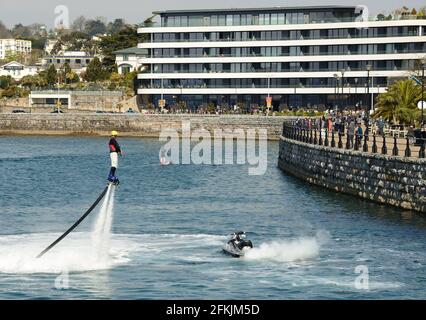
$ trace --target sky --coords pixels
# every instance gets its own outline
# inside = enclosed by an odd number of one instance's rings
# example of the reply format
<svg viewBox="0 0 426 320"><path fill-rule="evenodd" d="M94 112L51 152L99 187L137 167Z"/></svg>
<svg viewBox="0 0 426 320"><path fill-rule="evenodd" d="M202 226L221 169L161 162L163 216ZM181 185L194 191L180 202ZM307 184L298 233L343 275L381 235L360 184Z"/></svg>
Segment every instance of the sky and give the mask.
<svg viewBox="0 0 426 320"><path fill-rule="evenodd" d="M41 23L51 27L55 24L55 20L57 16L54 11L57 6L63 5L68 8L69 15L71 23L77 16L83 15L89 18L104 17L110 20L117 18L123 18L130 23L140 23L154 11L172 9L204 9L237 8L279 6L286 7L284 6L316 5L358 5L362 4L367 6L372 14L376 14L380 12L388 13L395 9L403 6L419 8L426 5L426 0L411 0L407 1L395 0L283 0L216 0L212 3L211 1L193 0L80 0L0 0L0 19L6 26L10 27L18 23L26 25L34 23Z"/></svg>

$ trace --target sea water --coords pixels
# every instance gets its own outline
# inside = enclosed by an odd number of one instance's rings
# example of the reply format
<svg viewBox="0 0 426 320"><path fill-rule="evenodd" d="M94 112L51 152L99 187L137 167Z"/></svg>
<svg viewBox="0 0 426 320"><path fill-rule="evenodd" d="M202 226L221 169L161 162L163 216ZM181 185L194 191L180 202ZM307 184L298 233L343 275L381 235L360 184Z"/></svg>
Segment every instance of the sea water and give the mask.
<svg viewBox="0 0 426 320"><path fill-rule="evenodd" d="M277 168L278 145L275 141L268 144L268 168L265 176L248 176L248 165L159 165L158 154L162 143L152 139L119 139L126 154L121 160L117 173L121 181L120 186L111 188L99 206L76 230L39 260L34 257L73 224L96 199L105 186L109 167L107 140L98 138L47 137L0 137L0 166L3 182L0 186L0 299L184 299L319 299L337 298L345 299L425 298L426 272L426 219L420 214L380 205L312 186L285 174ZM222 247L231 232L244 230L255 246L241 260L222 254ZM359 265L368 268L369 284L368 290L355 287ZM68 276L68 288L58 288L54 282L65 271Z"/></svg>

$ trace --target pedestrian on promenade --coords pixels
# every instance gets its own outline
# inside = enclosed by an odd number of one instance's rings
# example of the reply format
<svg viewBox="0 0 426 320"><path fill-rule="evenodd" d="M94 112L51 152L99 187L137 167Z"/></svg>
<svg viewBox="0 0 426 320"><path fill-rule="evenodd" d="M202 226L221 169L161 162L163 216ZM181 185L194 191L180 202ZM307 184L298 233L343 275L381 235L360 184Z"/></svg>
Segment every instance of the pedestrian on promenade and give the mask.
<svg viewBox="0 0 426 320"><path fill-rule="evenodd" d="M350 120L350 121L347 128L347 132L349 144L349 148L353 148L354 144L355 125L355 121L354 120Z"/></svg>
<svg viewBox="0 0 426 320"><path fill-rule="evenodd" d="M363 130L361 124L358 124L358 126L356 130L356 142L355 142L358 148L360 147L363 135Z"/></svg>
<svg viewBox="0 0 426 320"><path fill-rule="evenodd" d="M383 135L384 131L384 125L385 125L384 121L382 117L380 117L377 121L378 133L379 135Z"/></svg>

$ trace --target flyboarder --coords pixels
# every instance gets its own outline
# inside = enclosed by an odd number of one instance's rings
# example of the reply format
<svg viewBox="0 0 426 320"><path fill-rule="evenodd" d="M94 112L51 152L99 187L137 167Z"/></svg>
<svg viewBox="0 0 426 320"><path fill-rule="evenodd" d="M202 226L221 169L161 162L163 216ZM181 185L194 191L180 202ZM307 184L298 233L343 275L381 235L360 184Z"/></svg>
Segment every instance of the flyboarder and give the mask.
<svg viewBox="0 0 426 320"><path fill-rule="evenodd" d="M109 142L109 147L111 163L111 167L110 172L108 177L108 181L112 183L118 185L120 180L116 177L115 173L118 166L118 158L119 154L121 157L122 153L120 146L115 138L119 135L117 131L112 131L111 134L111 138Z"/></svg>

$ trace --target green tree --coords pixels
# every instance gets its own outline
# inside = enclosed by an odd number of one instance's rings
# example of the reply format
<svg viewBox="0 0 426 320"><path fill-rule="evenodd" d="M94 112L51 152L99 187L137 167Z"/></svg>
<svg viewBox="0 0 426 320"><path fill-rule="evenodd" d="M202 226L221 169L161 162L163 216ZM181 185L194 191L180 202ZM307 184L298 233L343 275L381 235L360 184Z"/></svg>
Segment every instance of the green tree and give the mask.
<svg viewBox="0 0 426 320"><path fill-rule="evenodd" d="M401 80L391 85L386 93L383 93L378 96L374 117L381 117L395 124L405 123L406 124L412 124L418 116L418 111L417 104L421 97L421 87L411 80Z"/></svg>
<svg viewBox="0 0 426 320"><path fill-rule="evenodd" d="M86 18L83 16L79 16L74 20L72 24L71 29L75 31L82 32L84 31L84 27L86 22Z"/></svg>
<svg viewBox="0 0 426 320"><path fill-rule="evenodd" d="M4 25L2 21L0 21L0 38L11 38L12 36L11 31Z"/></svg>
<svg viewBox="0 0 426 320"><path fill-rule="evenodd" d="M45 79L47 84L52 86L53 85L56 83L57 83L57 78L58 74L55 65L51 64L48 68L45 74Z"/></svg>
<svg viewBox="0 0 426 320"><path fill-rule="evenodd" d="M107 79L109 75L107 71L104 68L99 58L96 57L88 64L84 77L85 81L94 82L102 81Z"/></svg>
<svg viewBox="0 0 426 320"><path fill-rule="evenodd" d="M5 89L10 86L13 82L13 80L11 76L0 76L0 87L1 89Z"/></svg>
<svg viewBox="0 0 426 320"><path fill-rule="evenodd" d="M109 23L107 29L108 33L112 34L120 32L120 31L126 27L126 23L125 23L124 19L118 18L120 19L115 19L114 21Z"/></svg>
<svg viewBox="0 0 426 320"><path fill-rule="evenodd" d="M39 74L40 75L31 75L23 77L20 81L20 85L24 88L29 90L33 90L39 88L43 88L47 86L47 83L46 78Z"/></svg>
<svg viewBox="0 0 426 320"><path fill-rule="evenodd" d="M113 34L103 37L100 44L100 48L104 57L103 62L104 67L110 72L114 71L116 67L115 62L115 55L112 53L115 51L137 46L139 42L143 41L144 37L138 36L137 29L137 25L128 25L117 33Z"/></svg>
<svg viewBox="0 0 426 320"><path fill-rule="evenodd" d="M98 20L89 20L85 22L85 27L84 29L86 34L87 34L91 37L98 34L102 34L106 33L107 29L104 22L101 21L97 19Z"/></svg>

